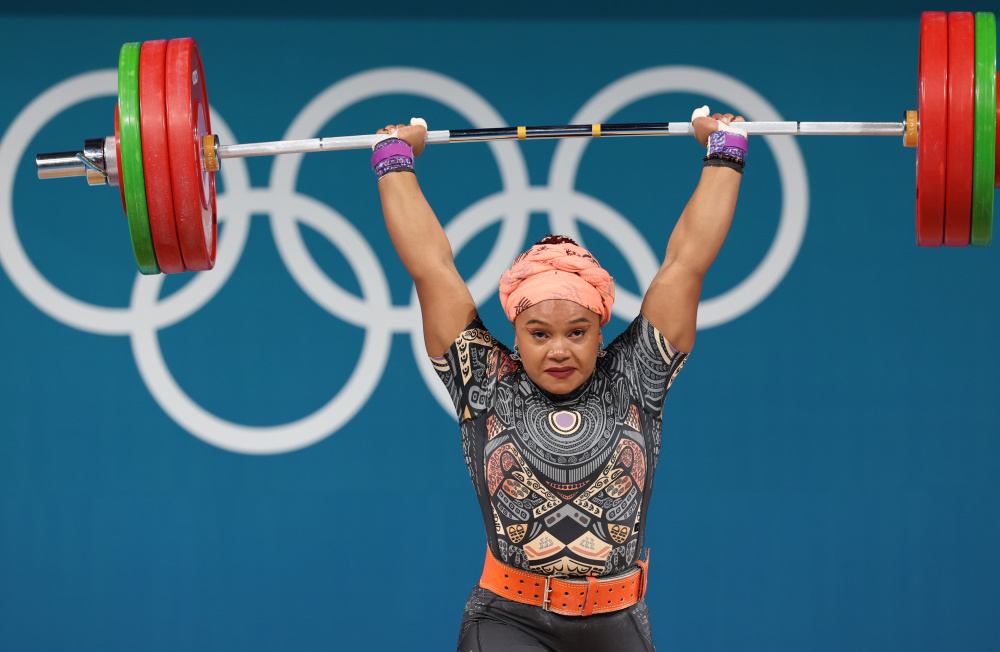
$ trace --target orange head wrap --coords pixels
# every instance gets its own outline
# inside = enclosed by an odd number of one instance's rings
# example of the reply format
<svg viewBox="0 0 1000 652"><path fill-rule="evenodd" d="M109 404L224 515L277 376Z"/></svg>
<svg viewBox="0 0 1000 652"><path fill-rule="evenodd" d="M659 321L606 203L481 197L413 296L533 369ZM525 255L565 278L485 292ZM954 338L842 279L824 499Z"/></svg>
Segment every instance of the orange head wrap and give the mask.
<svg viewBox="0 0 1000 652"><path fill-rule="evenodd" d="M556 299L574 301L601 316L600 326L604 326L609 321L614 300L614 280L600 265L591 253L568 238L560 236L548 236L519 256L501 278L499 288L500 301L509 320L513 322L520 312L542 301Z"/></svg>

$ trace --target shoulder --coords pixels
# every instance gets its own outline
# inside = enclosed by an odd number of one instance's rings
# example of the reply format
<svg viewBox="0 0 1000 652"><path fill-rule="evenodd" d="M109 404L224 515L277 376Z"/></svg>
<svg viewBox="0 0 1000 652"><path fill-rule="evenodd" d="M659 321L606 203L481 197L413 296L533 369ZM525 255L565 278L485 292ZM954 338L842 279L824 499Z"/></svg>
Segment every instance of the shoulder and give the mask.
<svg viewBox="0 0 1000 652"><path fill-rule="evenodd" d="M453 341L449 347L448 351L442 356L429 356L436 363L439 361L446 360L450 353L456 350L464 350L469 348L469 346L474 345L491 349L498 345L499 341L495 338L477 315L458 335Z"/></svg>
<svg viewBox="0 0 1000 652"><path fill-rule="evenodd" d="M499 343L489 330L483 323L478 314L466 327L455 340L455 344L459 345L473 343L491 348L495 346Z"/></svg>
<svg viewBox="0 0 1000 652"><path fill-rule="evenodd" d="M640 314L613 341L607 348L607 357L618 358L639 355L670 364L680 358L686 358L688 354L676 348L666 338L644 315Z"/></svg>
<svg viewBox="0 0 1000 652"><path fill-rule="evenodd" d="M477 315L455 339L444 355L430 358L437 371L462 370L464 376L468 376L475 368L486 367L490 368L516 366L507 347L493 335Z"/></svg>

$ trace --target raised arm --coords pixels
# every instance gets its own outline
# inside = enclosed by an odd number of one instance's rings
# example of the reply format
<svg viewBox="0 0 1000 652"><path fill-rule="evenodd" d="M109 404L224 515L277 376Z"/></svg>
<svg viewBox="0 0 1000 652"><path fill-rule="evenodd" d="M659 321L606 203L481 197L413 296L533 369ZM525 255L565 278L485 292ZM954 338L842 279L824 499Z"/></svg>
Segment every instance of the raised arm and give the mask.
<svg viewBox="0 0 1000 652"><path fill-rule="evenodd" d="M476 306L469 290L455 267L452 250L443 229L421 190L415 174L410 171L395 171L384 174L377 182L386 226L397 253L415 284L420 304L426 351L433 356L442 356L454 340L475 316ZM424 147L426 127L422 125L389 125L378 133L396 132L396 137L412 146L414 159L420 155Z"/></svg>
<svg viewBox="0 0 1000 652"><path fill-rule="evenodd" d="M657 328L672 345L682 351L689 352L695 341L697 310L705 274L715 259L728 233L736 205L742 173L727 166L707 166L703 169L699 183L682 213L670 237L663 263L646 292L641 309L642 314ZM742 117L716 114L711 117L698 117L693 120L696 138L705 147L710 135L719 130L720 124L743 121Z"/></svg>

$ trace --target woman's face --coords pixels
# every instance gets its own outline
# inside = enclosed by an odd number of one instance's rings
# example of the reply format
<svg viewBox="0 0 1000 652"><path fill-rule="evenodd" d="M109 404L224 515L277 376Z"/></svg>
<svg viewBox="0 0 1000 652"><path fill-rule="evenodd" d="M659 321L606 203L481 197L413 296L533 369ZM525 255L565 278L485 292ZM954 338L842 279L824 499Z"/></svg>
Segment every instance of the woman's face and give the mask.
<svg viewBox="0 0 1000 652"><path fill-rule="evenodd" d="M566 300L545 300L523 311L514 319L515 340L525 372L534 383L546 391L557 394L566 394L581 386L593 373L600 348L603 342L600 327L600 316L577 303Z"/></svg>

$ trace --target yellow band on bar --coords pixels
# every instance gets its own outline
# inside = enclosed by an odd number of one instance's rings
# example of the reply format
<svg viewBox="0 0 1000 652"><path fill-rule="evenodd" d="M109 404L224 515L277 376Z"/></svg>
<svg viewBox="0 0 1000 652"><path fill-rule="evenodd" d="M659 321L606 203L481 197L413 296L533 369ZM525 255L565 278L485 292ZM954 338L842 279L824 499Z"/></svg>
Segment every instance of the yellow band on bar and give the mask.
<svg viewBox="0 0 1000 652"><path fill-rule="evenodd" d="M206 171L213 172L220 170L219 160L217 154L217 137L212 134L204 135L203 142L203 148L204 166Z"/></svg>
<svg viewBox="0 0 1000 652"><path fill-rule="evenodd" d="M525 140L526 138L526 127L522 126L517 127L518 139L521 140Z"/></svg>
<svg viewBox="0 0 1000 652"><path fill-rule="evenodd" d="M918 147L918 112L911 110L906 112L905 117L904 147Z"/></svg>
<svg viewBox="0 0 1000 652"><path fill-rule="evenodd" d="M601 125L599 124L593 124L592 127L592 136L595 137L601 137Z"/></svg>

